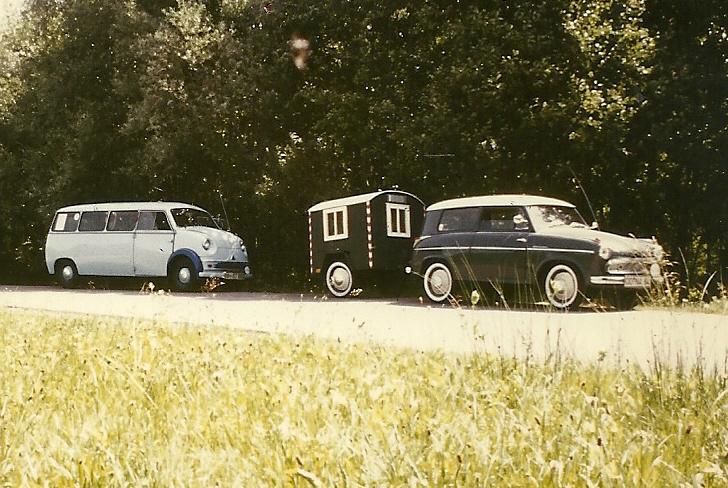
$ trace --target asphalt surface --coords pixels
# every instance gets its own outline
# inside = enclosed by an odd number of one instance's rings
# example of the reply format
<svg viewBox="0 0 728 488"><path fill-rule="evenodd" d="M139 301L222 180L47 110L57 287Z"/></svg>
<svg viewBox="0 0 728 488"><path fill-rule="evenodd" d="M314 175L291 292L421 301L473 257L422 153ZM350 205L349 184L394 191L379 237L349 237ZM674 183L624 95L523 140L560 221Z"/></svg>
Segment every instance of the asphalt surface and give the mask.
<svg viewBox="0 0 728 488"><path fill-rule="evenodd" d="M332 299L319 295L293 295L234 292L175 294L133 290L67 290L51 287L7 287L0 287L0 312L35 311L50 314L80 314L101 317L115 317L202 326L225 326L256 332L294 336L312 336L335 340L428 351L438 350L461 354L488 353L544 361L555 356L591 363L618 365L636 364L646 370L653 370L658 366L700 367L724 373L728 372L728 316L657 310L638 310L627 312L605 312L595 311L567 313L535 309L519 309L511 310L431 305L416 298L394 299Z"/></svg>

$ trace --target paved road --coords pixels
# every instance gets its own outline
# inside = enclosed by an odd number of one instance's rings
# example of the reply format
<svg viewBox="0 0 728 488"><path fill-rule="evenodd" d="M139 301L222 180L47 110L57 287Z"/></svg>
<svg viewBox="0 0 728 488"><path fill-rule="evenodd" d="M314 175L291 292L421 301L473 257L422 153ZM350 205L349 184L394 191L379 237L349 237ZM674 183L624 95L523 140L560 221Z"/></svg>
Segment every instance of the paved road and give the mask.
<svg viewBox="0 0 728 488"><path fill-rule="evenodd" d="M416 299L368 300L354 299L334 300L312 295L288 295L253 293L152 294L126 290L67 290L45 287L0 287L0 310L36 310L53 314L68 313L144 319L187 324L234 327L250 331L278 334L314 336L352 342L373 343L384 346L464 353L484 352L542 360L556 354L588 362L600 361L612 365L636 364L649 371L658 362L664 365L681 365L689 368L697 364L728 373L728 316L647 310L624 312L557 313L535 310L466 309L422 304Z"/></svg>

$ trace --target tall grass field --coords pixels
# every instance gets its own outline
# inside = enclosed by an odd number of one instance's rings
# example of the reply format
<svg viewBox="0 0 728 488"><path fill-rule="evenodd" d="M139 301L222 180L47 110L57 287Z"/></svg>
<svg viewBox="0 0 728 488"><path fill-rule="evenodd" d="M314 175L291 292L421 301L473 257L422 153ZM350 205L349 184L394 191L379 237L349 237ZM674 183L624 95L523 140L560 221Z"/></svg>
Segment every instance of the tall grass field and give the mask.
<svg viewBox="0 0 728 488"><path fill-rule="evenodd" d="M0 312L0 485L6 487L620 487L728 487L728 377L721 371L667 369L644 371L631 366L613 370L600 363L580 364L559 357L540 362L500 356L444 354L248 333L220 327L198 327L115 319L62 317Z"/></svg>

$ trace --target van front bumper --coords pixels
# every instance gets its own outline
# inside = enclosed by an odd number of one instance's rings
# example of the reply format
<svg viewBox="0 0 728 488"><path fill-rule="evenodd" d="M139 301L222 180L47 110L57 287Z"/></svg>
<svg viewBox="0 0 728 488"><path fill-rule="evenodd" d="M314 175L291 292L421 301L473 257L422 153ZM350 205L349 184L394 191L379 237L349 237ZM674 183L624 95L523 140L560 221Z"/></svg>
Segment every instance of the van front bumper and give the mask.
<svg viewBox="0 0 728 488"><path fill-rule="evenodd" d="M199 274L199 278L215 278L233 280L243 280L252 278L252 271L248 262L230 261L221 262L213 261L211 262L203 262L203 269Z"/></svg>

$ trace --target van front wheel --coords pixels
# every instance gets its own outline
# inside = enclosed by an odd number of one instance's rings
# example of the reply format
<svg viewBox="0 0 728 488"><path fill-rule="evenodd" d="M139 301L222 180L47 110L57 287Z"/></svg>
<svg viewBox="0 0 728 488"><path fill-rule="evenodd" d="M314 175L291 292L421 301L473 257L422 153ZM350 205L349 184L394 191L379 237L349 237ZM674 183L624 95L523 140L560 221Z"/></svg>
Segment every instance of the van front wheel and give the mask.
<svg viewBox="0 0 728 488"><path fill-rule="evenodd" d="M194 291L198 286L197 270L190 259L183 258L175 261L171 266L169 270L169 279L171 288L176 291L185 292Z"/></svg>
<svg viewBox="0 0 728 488"><path fill-rule="evenodd" d="M78 285L79 279L78 272L75 263L70 260L61 260L55 264L55 277L59 284L64 288L74 288Z"/></svg>

